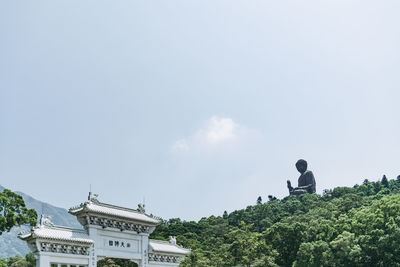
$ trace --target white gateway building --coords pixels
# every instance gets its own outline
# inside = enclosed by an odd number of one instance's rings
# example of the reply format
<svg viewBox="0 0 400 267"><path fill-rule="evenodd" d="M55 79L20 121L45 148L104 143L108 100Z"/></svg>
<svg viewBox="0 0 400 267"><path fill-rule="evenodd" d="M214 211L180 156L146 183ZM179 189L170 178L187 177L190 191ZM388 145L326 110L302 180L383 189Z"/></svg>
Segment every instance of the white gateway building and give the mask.
<svg viewBox="0 0 400 267"><path fill-rule="evenodd" d="M49 218L42 217L38 226L34 227L29 231L21 233L19 237L27 242L37 259L37 267L97 267L97 261L106 258L130 259L141 267L147 267L178 266L180 261L191 251L177 245L175 238L171 237L169 242L149 239L149 236L160 222L158 218L146 214L143 207L137 210L125 208L99 202L96 197L89 194L89 200L76 207L69 209L69 213L74 214L85 229L75 229L54 225Z"/></svg>

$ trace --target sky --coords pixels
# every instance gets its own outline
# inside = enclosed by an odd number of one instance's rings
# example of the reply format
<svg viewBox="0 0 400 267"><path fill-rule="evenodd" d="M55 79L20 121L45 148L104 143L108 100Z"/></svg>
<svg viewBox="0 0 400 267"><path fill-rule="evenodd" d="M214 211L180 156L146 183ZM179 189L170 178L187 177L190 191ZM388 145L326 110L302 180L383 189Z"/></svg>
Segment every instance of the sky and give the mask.
<svg viewBox="0 0 400 267"><path fill-rule="evenodd" d="M0 184L57 206L68 208L85 201L90 187L102 202L136 208L138 203L145 202L147 212L166 218L180 217L185 220L197 220L202 217L230 212L255 204L259 195L266 201L269 194L281 198L288 195L286 179L297 185L298 174L294 165L299 158L306 159L315 176L319 195L326 189L363 183L363 179L378 180L384 175L393 180L400 174L400 48L400 1L336 0L320 1L196 0L120 1L100 0L49 0L27 1L0 1Z"/></svg>

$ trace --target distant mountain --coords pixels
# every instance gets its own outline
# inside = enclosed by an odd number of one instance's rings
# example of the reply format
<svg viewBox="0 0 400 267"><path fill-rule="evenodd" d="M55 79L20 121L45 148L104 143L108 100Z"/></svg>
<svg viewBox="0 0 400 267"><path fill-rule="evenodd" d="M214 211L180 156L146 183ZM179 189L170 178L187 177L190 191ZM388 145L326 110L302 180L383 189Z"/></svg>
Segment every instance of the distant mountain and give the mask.
<svg viewBox="0 0 400 267"><path fill-rule="evenodd" d="M57 225L68 226L66 227L82 228L75 216L69 214L67 210L62 208L56 207L44 202L38 200L28 195L21 192L15 192L23 197L26 205L29 209L35 209L39 216L43 214L52 216L52 222ZM20 240L17 236L19 232L30 228L27 226L13 228L10 232L3 233L0 237L0 258L6 258L17 254L24 255L30 251L25 241ZM4 187L0 186L0 191L4 191Z"/></svg>

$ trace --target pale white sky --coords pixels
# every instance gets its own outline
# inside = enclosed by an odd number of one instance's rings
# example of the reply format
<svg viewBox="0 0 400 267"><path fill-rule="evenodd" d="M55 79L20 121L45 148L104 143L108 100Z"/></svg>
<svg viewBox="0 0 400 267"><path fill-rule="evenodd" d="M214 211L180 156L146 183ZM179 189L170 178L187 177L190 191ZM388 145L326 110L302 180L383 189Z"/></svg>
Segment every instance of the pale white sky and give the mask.
<svg viewBox="0 0 400 267"><path fill-rule="evenodd" d="M145 197L148 211L165 218L176 217L193 219L242 208L255 202L260 194L265 201L270 193L280 198L287 195L286 179L296 183L298 174L294 166L297 159L305 158L316 177L317 191L341 185L351 186L365 179L378 180L385 174L391 179L399 175L400 53L400 1L244 1L240 0L124 1L49 1L4 1L0 3L0 184L58 206L68 208L86 200L90 183L101 201L135 208Z"/></svg>

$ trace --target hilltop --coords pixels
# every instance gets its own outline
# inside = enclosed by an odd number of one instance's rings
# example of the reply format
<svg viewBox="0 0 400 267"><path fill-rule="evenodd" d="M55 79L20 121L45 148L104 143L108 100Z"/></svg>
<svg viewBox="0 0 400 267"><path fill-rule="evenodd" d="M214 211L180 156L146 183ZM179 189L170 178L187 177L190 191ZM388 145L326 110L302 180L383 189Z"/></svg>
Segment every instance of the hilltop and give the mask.
<svg viewBox="0 0 400 267"><path fill-rule="evenodd" d="M225 212L222 216L212 216L196 222L182 221L178 218L166 221L156 229L152 236L160 239L175 235L179 243L186 247L191 248L193 253L183 261L182 266L399 266L400 258L400 191L400 179L388 181L385 176L381 181L373 182L365 180L363 184L352 187L340 187L324 191L323 195L307 194L297 198L293 196L280 200L269 195L269 201L235 211L229 214Z"/></svg>

